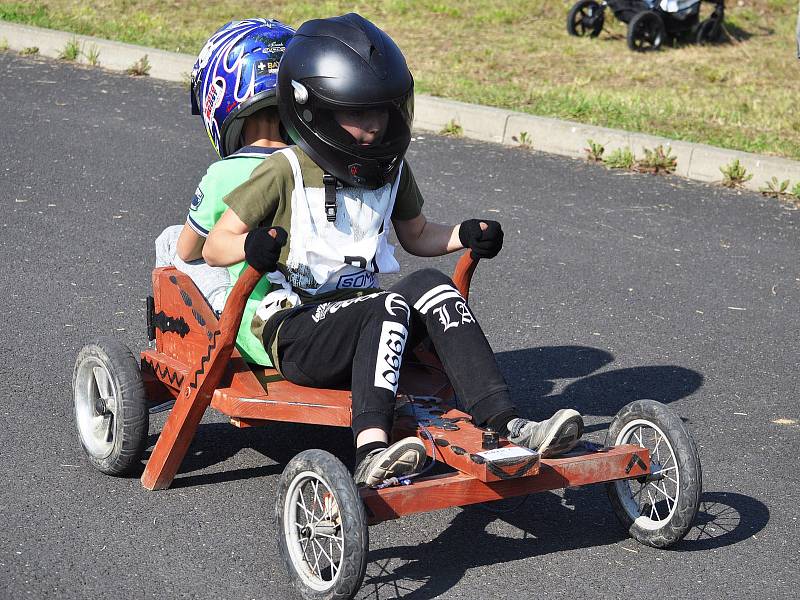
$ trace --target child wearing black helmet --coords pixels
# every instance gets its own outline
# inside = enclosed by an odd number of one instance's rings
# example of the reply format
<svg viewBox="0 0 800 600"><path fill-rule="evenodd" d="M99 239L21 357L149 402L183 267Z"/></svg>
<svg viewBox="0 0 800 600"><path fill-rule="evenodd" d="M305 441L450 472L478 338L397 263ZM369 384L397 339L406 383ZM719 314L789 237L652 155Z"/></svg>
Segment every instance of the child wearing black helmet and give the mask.
<svg viewBox="0 0 800 600"><path fill-rule="evenodd" d="M384 291L378 285L378 275L400 270L387 234L392 226L403 248L416 256L437 256L469 247L480 258L493 258L502 248L503 232L498 222L472 219L455 226L427 222L422 212L423 199L404 156L410 142L413 113L413 80L401 52L388 35L357 14L309 21L301 26L284 54L278 74L278 103L282 120L296 146L276 152L255 169L250 179L224 198L228 208L209 236L202 253L209 264L225 265L244 259L268 276L274 287L256 312L252 327L285 379L307 386L352 390L352 424L356 445L356 483L369 486L419 469L426 457L423 442L412 436L388 445L404 348L426 337L434 344L461 403L479 426L491 426L517 444L528 446L547 456L570 450L582 435L583 421L575 410L562 410L540 424L519 417L488 342L469 307L448 277L432 268L414 272Z"/></svg>
<svg viewBox="0 0 800 600"><path fill-rule="evenodd" d="M293 29L275 20L259 18L228 22L217 30L204 45L192 69L190 97L193 114L201 116L209 139L220 159L210 166L195 190L184 225L167 227L156 240L156 266L174 265L177 269L189 275L216 312L221 312L235 280L247 265L243 262L225 268L211 267L202 262L202 248L209 231L226 209L222 198L248 178L255 167L275 150L286 147L277 108L276 90L278 65L286 45L294 33ZM237 337L237 349L248 362L270 366L270 362L262 344L251 332L249 324L259 303L270 289L267 279L261 281L247 303L242 326Z"/></svg>

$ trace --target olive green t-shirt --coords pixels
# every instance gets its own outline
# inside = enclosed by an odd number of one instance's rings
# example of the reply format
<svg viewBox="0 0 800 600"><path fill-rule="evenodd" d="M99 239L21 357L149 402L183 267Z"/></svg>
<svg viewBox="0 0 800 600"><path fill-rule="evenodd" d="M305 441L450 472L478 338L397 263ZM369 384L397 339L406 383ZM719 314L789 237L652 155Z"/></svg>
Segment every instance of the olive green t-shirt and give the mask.
<svg viewBox="0 0 800 600"><path fill-rule="evenodd" d="M253 170L249 179L237 187L225 197L224 201L249 228L253 229L260 226L281 226L291 235L291 198L295 183L291 166L287 158L279 152L271 155ZM391 218L395 220L409 220L419 215L424 201L408 163L404 163ZM306 188L323 188L323 171L298 146L293 146L289 149L294 152L299 161L304 184ZM285 261L290 244L286 242L280 261Z"/></svg>

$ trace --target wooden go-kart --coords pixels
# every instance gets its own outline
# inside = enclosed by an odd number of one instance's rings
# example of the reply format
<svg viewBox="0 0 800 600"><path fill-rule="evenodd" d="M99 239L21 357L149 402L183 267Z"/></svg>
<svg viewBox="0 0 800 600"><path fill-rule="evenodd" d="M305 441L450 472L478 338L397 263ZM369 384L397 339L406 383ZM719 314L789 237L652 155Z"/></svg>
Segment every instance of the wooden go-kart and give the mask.
<svg viewBox="0 0 800 600"><path fill-rule="evenodd" d="M305 598L351 598L361 585L367 564L368 525L424 511L509 498L542 491L605 482L615 512L632 537L650 546L666 547L680 540L690 528L700 502L701 470L696 448L683 422L666 405L643 399L622 408L611 424L604 448L585 443L568 456L547 459L476 427L467 414L454 408L454 392L436 355L420 346L402 369L394 436L418 435L438 469L381 489L357 488L344 464L328 452L311 449L300 453L287 464L279 482L276 509L280 550L293 584ZM85 346L78 355L73 377L75 416L80 440L92 464L106 474L119 475L138 470L147 444L149 413L172 409L141 476L142 485L149 490L169 488L208 405L228 416L235 427L249 427L281 421L343 427L351 425L351 403L348 391L303 388L284 380L276 370L247 364L233 347L244 304L261 275L249 266L232 291L220 320L188 277L170 266L153 270L153 296L148 299L148 335L154 346L142 351L138 362L125 346L108 337ZM453 279L466 299L476 263L467 251L457 264Z"/></svg>

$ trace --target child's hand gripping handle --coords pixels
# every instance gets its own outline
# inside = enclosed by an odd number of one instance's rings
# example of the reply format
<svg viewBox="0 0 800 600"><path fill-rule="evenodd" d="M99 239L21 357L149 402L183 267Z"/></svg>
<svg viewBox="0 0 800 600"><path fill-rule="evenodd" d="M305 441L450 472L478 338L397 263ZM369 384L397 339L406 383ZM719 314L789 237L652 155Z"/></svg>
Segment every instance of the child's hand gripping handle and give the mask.
<svg viewBox="0 0 800 600"><path fill-rule="evenodd" d="M496 221L486 220L470 219L465 221L460 225L458 234L461 244L466 248L471 249L473 256L478 259L483 258L491 259L497 255L502 248L504 235L500 223Z"/></svg>
<svg viewBox="0 0 800 600"><path fill-rule="evenodd" d="M286 231L278 226L271 228L260 228L250 231L245 240L245 251L246 259L250 266L239 277L227 300L220 324L220 329L225 337L230 337L234 341L240 324L245 303L265 272L276 271L277 263L281 249L286 243L288 237Z"/></svg>
<svg viewBox="0 0 800 600"><path fill-rule="evenodd" d="M245 257L248 264L261 273L272 272L276 270L282 247L286 244L288 237L287 231L280 227L269 228L261 227L248 232L244 243Z"/></svg>

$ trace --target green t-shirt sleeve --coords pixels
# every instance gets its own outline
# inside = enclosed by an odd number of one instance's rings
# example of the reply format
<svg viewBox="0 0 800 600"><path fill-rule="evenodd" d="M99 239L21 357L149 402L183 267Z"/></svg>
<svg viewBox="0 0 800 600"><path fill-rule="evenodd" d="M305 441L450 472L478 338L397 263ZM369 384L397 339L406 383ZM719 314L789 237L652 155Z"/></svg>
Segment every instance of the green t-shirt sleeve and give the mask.
<svg viewBox="0 0 800 600"><path fill-rule="evenodd" d="M276 153L264 159L262 163L253 170L249 178L224 197L224 203L235 212L239 219L251 229L255 229L263 224L271 224L280 205L290 205L290 198L294 183L291 167L287 158L280 153Z"/></svg>
<svg viewBox="0 0 800 600"><path fill-rule="evenodd" d="M207 237L209 232L227 207L221 201L218 179L213 172L215 166L212 165L201 180L192 199L187 217L187 222L200 236Z"/></svg>
<svg viewBox="0 0 800 600"><path fill-rule="evenodd" d="M424 202L422 195L418 187L409 164L405 161L401 174L394 206L392 214L392 219L402 221L410 220L421 214L421 210Z"/></svg>

